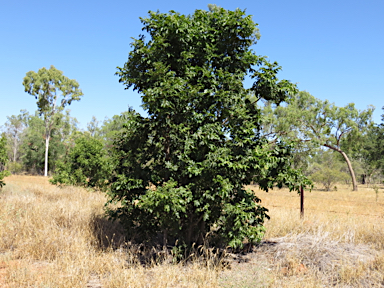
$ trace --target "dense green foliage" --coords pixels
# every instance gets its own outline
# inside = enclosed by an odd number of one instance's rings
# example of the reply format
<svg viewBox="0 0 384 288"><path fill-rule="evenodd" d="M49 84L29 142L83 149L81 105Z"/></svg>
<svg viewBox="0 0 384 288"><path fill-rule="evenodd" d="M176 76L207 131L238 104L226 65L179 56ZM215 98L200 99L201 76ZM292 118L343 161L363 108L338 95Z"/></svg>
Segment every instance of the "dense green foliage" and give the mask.
<svg viewBox="0 0 384 288"><path fill-rule="evenodd" d="M56 170L50 182L54 184L65 185L75 185L90 188L105 189L106 186L111 174L111 168L112 166L109 159L107 158L104 146L100 140L87 136L83 136L76 139L74 147L70 149L67 155L56 163Z"/></svg>
<svg viewBox="0 0 384 288"><path fill-rule="evenodd" d="M135 40L127 62L117 73L127 88L132 87L142 94L143 106L149 116L143 117L133 111L126 115L124 129L115 140L114 151L117 163L110 193L110 203L119 203L120 207L109 211L111 216L121 220L132 238L149 241L161 237L164 245L177 241L188 246L208 240L214 243L240 247L246 238L250 243L259 241L263 235L263 223L267 210L259 205L260 200L243 186L255 182L264 190L285 184L294 189L309 182L290 166L291 147L281 142L269 143L266 138L260 136L261 113L256 104L248 99L249 89L244 89L243 82L246 75L252 75L256 81L252 89L257 98L280 102L296 88L286 80L278 81L276 74L279 68L276 63L272 64L265 62L265 58L256 56L250 48L258 38L257 25L241 10L229 11L214 6L210 11L196 10L193 15L181 15L172 11L167 14L149 12L149 18L141 19L149 38L148 42L143 35ZM258 71L253 69L264 64Z"/></svg>

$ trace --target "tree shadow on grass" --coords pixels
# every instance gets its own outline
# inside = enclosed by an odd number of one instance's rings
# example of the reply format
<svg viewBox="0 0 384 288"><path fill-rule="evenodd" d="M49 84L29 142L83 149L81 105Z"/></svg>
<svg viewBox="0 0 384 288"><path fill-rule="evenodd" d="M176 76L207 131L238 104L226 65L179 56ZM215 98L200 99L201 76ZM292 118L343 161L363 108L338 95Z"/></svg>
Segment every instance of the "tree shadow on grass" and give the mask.
<svg viewBox="0 0 384 288"><path fill-rule="evenodd" d="M126 237L125 232L123 227L119 221L113 221L102 215L94 215L90 223L92 232L95 240L95 247L101 250L111 249L118 249L126 245L127 240Z"/></svg>
<svg viewBox="0 0 384 288"><path fill-rule="evenodd" d="M149 267L156 263L172 260L170 250L165 250L159 245L154 244L150 245L143 243L139 243L132 241L121 223L117 220L114 221L109 219L103 215L94 215L90 223L94 241L94 246L101 251L111 251L120 252L127 266L138 264L145 267Z"/></svg>
<svg viewBox="0 0 384 288"><path fill-rule="evenodd" d="M231 267L228 261L230 257L236 259L235 261L243 262L243 258L248 254L250 254L256 250L259 245L273 245L274 243L266 241L255 245L246 244L242 249L218 248L212 247L208 243L198 246L193 245L190 249L184 250L182 246L177 245L177 241L172 245L168 245L164 248L161 237L156 237L149 243L140 243L131 240L127 234L123 226L118 220L113 221L102 215L94 215L91 222L91 229L95 240L94 244L96 248L102 251L113 250L123 252L125 256L128 265L135 263L147 267L161 263L198 263L203 266L218 267Z"/></svg>

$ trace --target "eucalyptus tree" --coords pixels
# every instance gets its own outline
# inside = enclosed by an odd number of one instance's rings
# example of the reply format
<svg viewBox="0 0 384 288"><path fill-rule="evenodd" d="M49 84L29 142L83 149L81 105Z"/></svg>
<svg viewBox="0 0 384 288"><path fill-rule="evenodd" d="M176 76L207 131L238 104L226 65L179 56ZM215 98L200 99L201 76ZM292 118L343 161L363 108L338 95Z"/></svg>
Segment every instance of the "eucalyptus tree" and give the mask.
<svg viewBox="0 0 384 288"><path fill-rule="evenodd" d="M120 219L131 234L143 239L154 239L161 233L164 245L177 239L188 247L195 242L202 244L204 236L209 235L211 241L234 247L241 246L245 238L250 242L258 242L264 234L263 220L267 217L267 209L259 205L260 199L243 187L253 181L265 190L285 184L294 189L308 182L305 177L290 167L290 146L278 141L272 146L260 134L262 116L258 107L247 98L249 91L242 85L247 74L253 76L255 83L252 88L256 97L281 103L296 87L285 80L279 81L276 76L278 69L277 63L267 63L266 58L255 55L251 48L259 38L258 28L250 16L240 9L231 11L211 5L210 11L197 10L191 15L182 15L173 11L167 13L149 12L149 18L141 18L148 40L142 35L132 43L132 49L124 66L118 68L117 76L127 89L131 87L140 93L147 118L131 110L125 116L125 124L113 143L116 162L110 193L110 203L120 202L120 206L112 206L110 216Z"/></svg>
<svg viewBox="0 0 384 288"><path fill-rule="evenodd" d="M353 185L353 190L357 192L357 183L355 174L350 160L347 154L348 150L361 142L362 136L372 125L372 114L375 108L371 107L362 111L356 109L354 103L347 104L345 107L339 107L327 100L323 101L314 97L306 91L301 91L287 100L287 105L274 106L269 103L262 109L265 116L264 127L264 134L272 138L277 136L299 142L309 150L323 146L340 153L347 164Z"/></svg>
<svg viewBox="0 0 384 288"><path fill-rule="evenodd" d="M52 65L50 69L42 68L37 71L39 72L29 71L23 79L23 84L26 92L37 99L38 112L43 117L45 129L45 158L44 175L48 176L48 154L51 130L52 130L56 113L62 111L66 106L71 104L74 101L78 101L83 94L79 87L77 80L67 78L62 71L58 70Z"/></svg>

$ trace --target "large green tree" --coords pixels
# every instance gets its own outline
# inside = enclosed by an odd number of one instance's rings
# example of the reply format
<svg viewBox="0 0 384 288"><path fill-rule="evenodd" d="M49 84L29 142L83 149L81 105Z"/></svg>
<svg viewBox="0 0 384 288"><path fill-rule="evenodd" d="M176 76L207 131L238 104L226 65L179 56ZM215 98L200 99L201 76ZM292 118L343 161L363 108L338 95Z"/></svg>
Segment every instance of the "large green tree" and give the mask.
<svg viewBox="0 0 384 288"><path fill-rule="evenodd" d="M151 239L162 234L164 245L177 239L189 246L195 242L202 244L204 236L233 247L241 246L245 239L251 242L259 241L264 231L263 224L267 210L259 205L260 199L243 187L253 181L265 190L285 184L293 190L308 181L290 167L290 146L278 141L272 145L260 135L261 112L248 98L249 90L242 85L246 75L254 76L255 82L252 89L258 99L265 98L272 101L280 102L296 88L287 81L278 81L275 74L279 69L277 63L270 64L250 50L259 37L257 26L242 10L229 11L212 5L210 11L197 10L191 15L182 15L173 11L169 13L149 12L149 17L141 20L148 39L143 35L134 40L127 62L117 72L121 82L128 88L132 87L142 95L143 105L149 117L143 117L133 111L124 116L126 123L114 143L117 164L110 192L110 203L120 202L119 208L111 208L110 215L120 219L132 236L144 239Z"/></svg>
<svg viewBox="0 0 384 288"><path fill-rule="evenodd" d="M362 111L356 109L353 103L348 104L344 107L339 107L327 100L323 101L316 98L306 91L301 91L287 100L288 105L273 106L269 103L264 107L263 111L265 118L263 129L265 134L272 138L277 136L299 142L308 149L313 149L323 146L340 153L347 164L352 181L354 191L357 191L357 183L353 167L347 153L350 150L361 142L362 136L372 124L371 118L374 108L372 107Z"/></svg>
<svg viewBox="0 0 384 288"><path fill-rule="evenodd" d="M79 85L76 80L67 78L62 71L58 70L52 65L50 69L42 68L37 71L39 72L29 71L23 79L23 84L26 92L33 96L37 99L37 103L39 114L43 116L45 128L45 160L44 175L48 176L48 155L50 136L54 123L56 113L62 111L66 105L70 105L72 101L78 101L83 94L79 87Z"/></svg>

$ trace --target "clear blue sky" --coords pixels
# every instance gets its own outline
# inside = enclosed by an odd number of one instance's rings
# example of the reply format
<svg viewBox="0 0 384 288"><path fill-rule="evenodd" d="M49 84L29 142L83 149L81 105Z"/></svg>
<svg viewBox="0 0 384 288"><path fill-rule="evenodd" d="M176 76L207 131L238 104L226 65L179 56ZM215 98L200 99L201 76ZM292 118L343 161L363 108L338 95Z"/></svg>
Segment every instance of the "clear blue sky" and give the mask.
<svg viewBox="0 0 384 288"><path fill-rule="evenodd" d="M121 66L125 63L130 47L131 37L137 37L141 32L141 23L138 17L146 17L149 10L164 12L172 10L185 14L192 14L195 9L206 9L209 3L215 4L227 9L241 8L253 16L254 21L259 24L261 39L253 49L259 55L267 55L271 61L277 61L283 68L280 78L288 79L298 84L299 90L306 90L316 97L324 100L327 99L341 107L353 101L357 108L363 110L370 104L375 105L374 122L381 122L382 106L384 106L384 0L368 0L310 1L306 0L244 1L211 0L179 1L123 1L119 0L109 1L57 1L27 0L11 1L1 0L0 10L0 126L6 122L6 116L19 113L20 109L26 109L33 114L37 107L35 98L24 92L22 80L26 72L53 65L58 69L63 71L65 76L78 81L84 94L82 100L69 106L72 115L79 120L83 129L94 115L99 120L121 113L130 106L141 112L141 97L136 93L125 89L114 74L117 66Z"/></svg>

